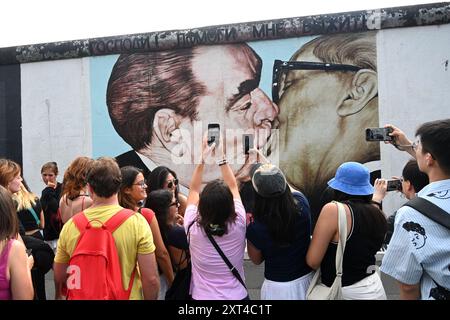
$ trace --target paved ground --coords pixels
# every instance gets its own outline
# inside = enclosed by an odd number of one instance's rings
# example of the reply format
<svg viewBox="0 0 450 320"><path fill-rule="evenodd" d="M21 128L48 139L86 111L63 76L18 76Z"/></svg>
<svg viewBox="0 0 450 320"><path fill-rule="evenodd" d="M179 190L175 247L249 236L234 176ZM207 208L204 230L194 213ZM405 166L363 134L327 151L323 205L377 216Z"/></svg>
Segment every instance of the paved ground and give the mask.
<svg viewBox="0 0 450 320"><path fill-rule="evenodd" d="M246 280L246 284L248 289L251 300L260 300L260 290L262 283L264 279L264 263L258 266L254 265L251 261L246 259L244 262L244 268ZM399 297L398 289L396 284L394 280L390 277L382 273L381 276L383 283L388 299L393 300L397 300ZM54 300L54 294L53 273L51 270L46 276L46 291L47 299Z"/></svg>

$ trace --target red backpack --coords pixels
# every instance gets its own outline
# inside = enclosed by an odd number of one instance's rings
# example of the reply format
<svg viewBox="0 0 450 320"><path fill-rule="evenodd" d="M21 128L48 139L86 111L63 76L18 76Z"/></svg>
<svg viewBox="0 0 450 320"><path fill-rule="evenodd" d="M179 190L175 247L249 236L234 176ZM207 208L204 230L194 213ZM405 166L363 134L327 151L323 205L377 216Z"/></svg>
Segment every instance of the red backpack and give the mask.
<svg viewBox="0 0 450 320"><path fill-rule="evenodd" d="M67 286L67 299L72 300L128 300L130 295L135 274L136 268L133 272L128 286L128 290L123 290L121 267L120 262L115 243L112 233L127 219L135 213L131 210L127 209L122 209L108 220L104 224L97 220L93 220L89 221L83 212L75 215L72 219L81 233L74 251L69 262ZM90 224L94 221L100 223L102 227L94 227Z"/></svg>

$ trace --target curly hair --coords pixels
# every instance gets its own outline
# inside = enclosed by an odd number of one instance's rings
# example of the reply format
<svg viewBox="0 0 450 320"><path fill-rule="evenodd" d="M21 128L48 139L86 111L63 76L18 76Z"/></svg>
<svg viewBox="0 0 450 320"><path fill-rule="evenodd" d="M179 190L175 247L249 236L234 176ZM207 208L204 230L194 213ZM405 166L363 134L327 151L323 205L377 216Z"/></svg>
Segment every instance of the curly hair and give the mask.
<svg viewBox="0 0 450 320"><path fill-rule="evenodd" d="M73 200L79 196L81 191L86 185L86 180L87 174L93 163L93 159L86 157L78 157L71 163L67 169L64 174L63 183L63 188L62 195L66 197L66 201Z"/></svg>

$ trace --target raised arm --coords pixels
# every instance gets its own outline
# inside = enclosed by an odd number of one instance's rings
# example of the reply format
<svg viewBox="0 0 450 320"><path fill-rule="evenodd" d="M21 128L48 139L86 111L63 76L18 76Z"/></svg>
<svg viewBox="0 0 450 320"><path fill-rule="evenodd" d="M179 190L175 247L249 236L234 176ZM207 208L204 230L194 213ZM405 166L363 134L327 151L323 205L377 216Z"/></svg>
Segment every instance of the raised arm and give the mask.
<svg viewBox="0 0 450 320"><path fill-rule="evenodd" d="M196 167L193 174L191 179L190 188L187 200L187 202L186 206L190 205L191 204L198 205L199 200L199 196L201 185L204 166L204 165L205 164L201 163L196 166Z"/></svg>
<svg viewBox="0 0 450 320"><path fill-rule="evenodd" d="M387 183L386 179L376 179L374 185L374 192L372 197L372 201L374 205L381 209L381 204L386 195L387 189Z"/></svg>
<svg viewBox="0 0 450 320"><path fill-rule="evenodd" d="M187 200L186 206L193 204L197 206L199 201L199 196L202 184L202 179L205 161L212 159L211 158L212 155L213 157L216 144L212 142L211 146L208 146L207 141L207 136L205 135L202 142L202 159L201 163L196 166L193 173L190 184L190 188Z"/></svg>
<svg viewBox="0 0 450 320"><path fill-rule="evenodd" d="M220 162L219 166L220 166L223 179L229 188L233 196L233 199L236 199L241 200L239 192L239 190L236 179L233 172L231 168L227 162Z"/></svg>
<svg viewBox="0 0 450 320"><path fill-rule="evenodd" d="M395 139L391 142L387 140L387 143L391 144L399 150L401 151L405 151L412 155L415 159L416 155L415 152L412 146L412 141L408 139L408 138L404 132L400 129L390 124L387 124L383 127L387 128L391 128L393 130L389 135L393 137Z"/></svg>

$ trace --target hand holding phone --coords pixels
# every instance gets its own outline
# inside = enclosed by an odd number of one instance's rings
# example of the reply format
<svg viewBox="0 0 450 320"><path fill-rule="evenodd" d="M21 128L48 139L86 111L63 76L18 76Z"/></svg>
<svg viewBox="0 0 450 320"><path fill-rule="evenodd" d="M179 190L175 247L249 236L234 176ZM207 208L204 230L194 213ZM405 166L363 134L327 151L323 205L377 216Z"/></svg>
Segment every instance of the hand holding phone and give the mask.
<svg viewBox="0 0 450 320"><path fill-rule="evenodd" d="M400 179L390 179L392 180L387 180L387 187L386 191L402 191L402 183Z"/></svg>
<svg viewBox="0 0 450 320"><path fill-rule="evenodd" d="M393 129L389 127L386 128L367 128L365 132L366 141L393 141L393 137L388 134L392 133Z"/></svg>
<svg viewBox="0 0 450 320"><path fill-rule="evenodd" d="M220 138L220 125L217 123L211 123L209 124L208 125L208 131L207 142L208 146L210 146L215 142L216 144L216 148L219 144Z"/></svg>

